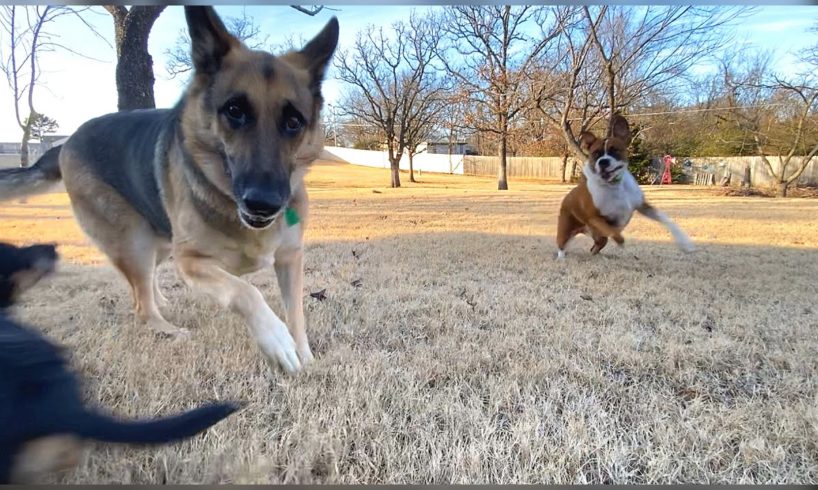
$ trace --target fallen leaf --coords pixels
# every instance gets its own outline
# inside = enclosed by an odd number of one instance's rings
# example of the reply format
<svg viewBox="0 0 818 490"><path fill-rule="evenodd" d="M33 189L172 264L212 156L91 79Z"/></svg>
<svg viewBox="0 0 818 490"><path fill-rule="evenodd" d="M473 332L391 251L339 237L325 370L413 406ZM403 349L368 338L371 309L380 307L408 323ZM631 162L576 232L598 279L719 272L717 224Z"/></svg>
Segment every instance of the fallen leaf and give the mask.
<svg viewBox="0 0 818 490"><path fill-rule="evenodd" d="M354 287L360 287L362 284L362 279L354 279L350 284Z"/></svg>
<svg viewBox="0 0 818 490"><path fill-rule="evenodd" d="M325 300L327 298L326 293L326 289L322 289L322 290L316 292L310 293L311 297L321 301Z"/></svg>
<svg viewBox="0 0 818 490"><path fill-rule="evenodd" d="M581 294L580 297L584 300L588 301L592 301L593 299L591 295L585 294Z"/></svg>

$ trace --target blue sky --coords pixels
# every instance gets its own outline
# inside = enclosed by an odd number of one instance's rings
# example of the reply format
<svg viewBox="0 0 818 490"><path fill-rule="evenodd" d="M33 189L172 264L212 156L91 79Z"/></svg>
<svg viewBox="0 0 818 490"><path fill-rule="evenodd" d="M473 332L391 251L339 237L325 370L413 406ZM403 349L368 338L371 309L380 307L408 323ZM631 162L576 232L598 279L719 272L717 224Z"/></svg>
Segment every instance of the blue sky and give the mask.
<svg viewBox="0 0 818 490"><path fill-rule="evenodd" d="M66 52L44 53L40 61L44 71L35 93L35 107L60 123L59 134L69 134L86 120L116 110L115 69L115 51L113 47L113 26L110 16L99 6L86 17L110 43L109 45L97 38L79 21L68 17L59 19L49 28L67 45L93 59L89 59ZM388 6L331 6L312 18L285 6L275 5L263 6L253 5L245 7L247 14L255 19L272 43L282 43L290 36L312 38L334 14L338 17L341 29L340 49L351 46L357 32L368 24L389 26L394 21L407 19L412 9L423 10L440 7L392 5ZM809 27L818 23L818 6L765 6L736 29L737 38L747 40L759 48L775 50L776 70L787 73L797 70L792 52L804 46L818 42L818 34L807 32ZM183 7L171 6L164 10L153 28L149 42L149 49L153 57L156 77L155 92L158 107L169 107L177 101L182 91L181 80L167 78L164 50L173 46L180 30L185 27ZM0 88L0 141L18 141L22 133L14 120L11 91L5 83ZM335 102L339 96L341 88L330 72L324 90L327 102ZM241 16L242 6L224 6L215 8L223 16ZM0 37L0 45L5 45L5 40Z"/></svg>

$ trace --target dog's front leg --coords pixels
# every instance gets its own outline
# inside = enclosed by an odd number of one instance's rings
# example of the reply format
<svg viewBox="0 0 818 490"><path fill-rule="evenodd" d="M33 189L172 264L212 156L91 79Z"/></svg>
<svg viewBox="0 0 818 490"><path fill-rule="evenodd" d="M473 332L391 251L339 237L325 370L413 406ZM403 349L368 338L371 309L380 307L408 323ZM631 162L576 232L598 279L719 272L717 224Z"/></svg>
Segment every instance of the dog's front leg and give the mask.
<svg viewBox="0 0 818 490"><path fill-rule="evenodd" d="M291 374L300 370L301 366L295 347L295 343L286 326L275 314L265 301L261 293L256 287L224 270L216 260L182 252L177 254L179 271L191 288L203 292L211 297L224 307L228 307L243 317L262 351L269 359L277 361L284 370Z"/></svg>
<svg viewBox="0 0 818 490"><path fill-rule="evenodd" d="M588 226L592 228L596 235L600 236L609 237L615 241L620 246L624 244L624 239L619 231L599 216L594 216L588 220Z"/></svg>
<svg viewBox="0 0 818 490"><path fill-rule="evenodd" d="M297 352L302 363L305 364L313 360L313 355L310 348L306 331L303 307L303 276L304 272L303 259L303 252L301 248L280 251L276 254L274 266L286 313L286 320L296 344Z"/></svg>

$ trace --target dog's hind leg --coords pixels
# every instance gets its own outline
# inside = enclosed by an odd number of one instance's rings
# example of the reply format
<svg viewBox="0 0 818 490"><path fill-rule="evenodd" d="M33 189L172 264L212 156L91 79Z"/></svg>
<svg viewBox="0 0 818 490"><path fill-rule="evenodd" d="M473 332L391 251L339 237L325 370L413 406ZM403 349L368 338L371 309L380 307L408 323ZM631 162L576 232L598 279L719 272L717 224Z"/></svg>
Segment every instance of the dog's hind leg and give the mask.
<svg viewBox="0 0 818 490"><path fill-rule="evenodd" d="M224 307L228 307L242 316L263 353L270 359L277 361L287 373L295 373L301 369L301 363L296 352L296 344L286 326L265 301L261 293L256 287L224 270L218 261L202 255L195 250L174 249L174 256L177 262L179 271L185 281L195 290L205 293Z"/></svg>
<svg viewBox="0 0 818 490"><path fill-rule="evenodd" d="M683 231L671 220L663 213L649 204L646 200L641 206L637 208L637 211L648 218L663 224L671 233L680 249L686 252L691 252L695 251L695 247L687 234Z"/></svg>
<svg viewBox="0 0 818 490"><path fill-rule="evenodd" d="M167 298L163 294L159 286L158 273L158 267L167 259L170 254L171 246L163 244L157 248L156 255L156 269L154 273L154 297L159 307L163 308L169 305Z"/></svg>
<svg viewBox="0 0 818 490"><path fill-rule="evenodd" d="M188 335L188 331L174 326L162 317L155 300L156 287L154 277L157 260L157 253L163 246L167 248L168 241L157 236L147 221L113 190L86 173L79 171L64 172L64 178L76 219L84 231L125 277L131 287L137 319L156 332L172 336ZM68 164L77 164L73 160Z"/></svg>
<svg viewBox="0 0 818 490"><path fill-rule="evenodd" d="M158 333L175 337L190 334L187 330L174 326L165 320L158 309L157 298L158 287L156 283L156 239L153 235L141 234L134 234L130 238L122 241L110 255L112 262L123 274L130 283L135 300L137 318L150 328Z"/></svg>
<svg viewBox="0 0 818 490"><path fill-rule="evenodd" d="M592 236L594 240L594 244L589 252L593 255L598 254L606 245L608 241L608 237L602 236L597 235L592 233Z"/></svg>
<svg viewBox="0 0 818 490"><path fill-rule="evenodd" d="M558 220L556 243L558 248L557 259L561 260L565 258L565 249L570 240L584 227L569 213L561 210Z"/></svg>

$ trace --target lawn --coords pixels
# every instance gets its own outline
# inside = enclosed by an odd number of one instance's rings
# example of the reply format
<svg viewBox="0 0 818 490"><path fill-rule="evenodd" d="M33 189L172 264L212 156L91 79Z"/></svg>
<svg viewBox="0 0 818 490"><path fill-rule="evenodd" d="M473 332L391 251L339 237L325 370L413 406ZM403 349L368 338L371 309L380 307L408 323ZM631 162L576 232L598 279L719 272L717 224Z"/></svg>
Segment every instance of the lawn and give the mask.
<svg viewBox="0 0 818 490"><path fill-rule="evenodd" d="M57 274L25 295L16 314L70 348L71 362L85 377L87 399L125 417L164 415L215 398L247 401L242 411L198 437L175 445L145 448L92 444L77 469L53 481L76 483L676 483L814 483L818 478L818 200L722 197L715 190L680 186L646 188L647 197L686 230L700 249L692 256L680 253L663 227L637 215L625 232L625 248L610 245L598 256L590 257L591 239L581 236L569 245L567 261L554 261L557 210L570 186L512 179L509 192L497 192L494 179L426 174L398 189L389 189L388 171L321 162L307 176L312 201L307 236L305 293L306 315L316 361L295 378L268 369L240 319L187 290L169 263L162 267L161 285L172 305L165 311L168 320L193 332L190 341L171 343L134 323L129 287L82 235L61 192L0 205L0 240L18 243L57 241L63 261ZM283 313L271 269L251 276L277 312Z"/></svg>

